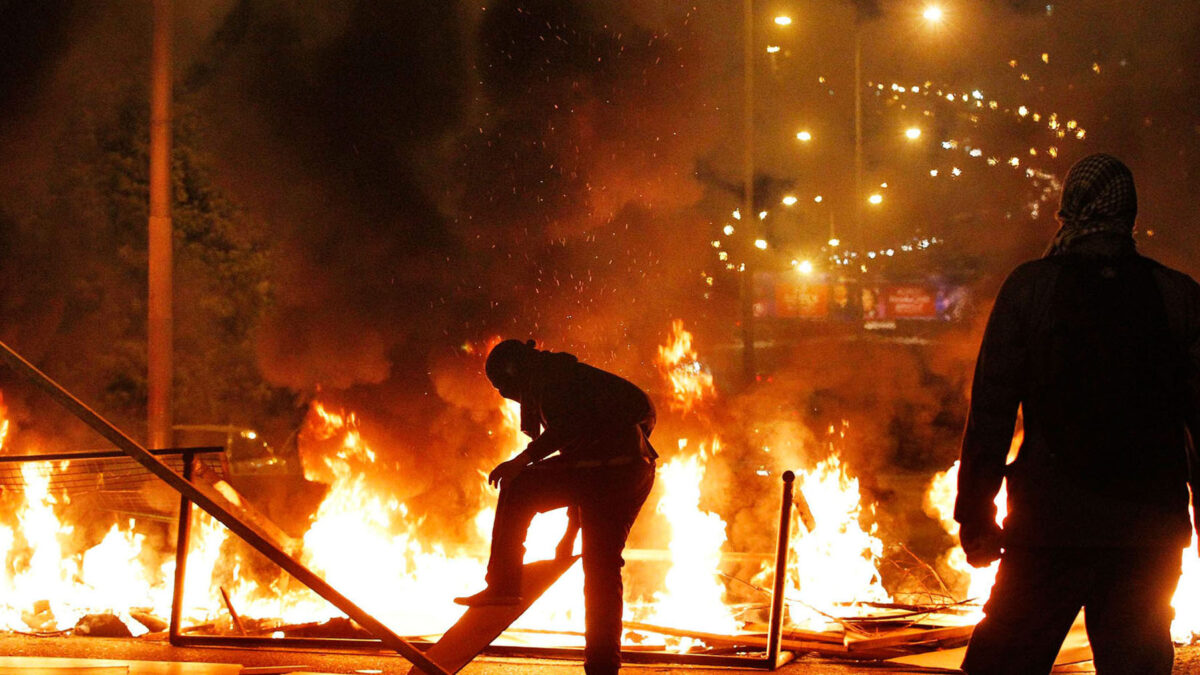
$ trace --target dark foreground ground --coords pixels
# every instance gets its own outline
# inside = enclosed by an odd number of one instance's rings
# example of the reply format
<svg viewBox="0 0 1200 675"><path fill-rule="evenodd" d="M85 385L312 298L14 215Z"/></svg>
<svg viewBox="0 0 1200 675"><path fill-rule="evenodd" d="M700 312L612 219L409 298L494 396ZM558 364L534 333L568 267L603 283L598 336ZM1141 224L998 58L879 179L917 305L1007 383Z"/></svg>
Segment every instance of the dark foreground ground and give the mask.
<svg viewBox="0 0 1200 675"><path fill-rule="evenodd" d="M185 661L241 664L248 667L293 666L296 670L363 675L364 671L384 675L405 674L410 665L398 656L383 654L372 655L276 649L266 650L219 648L175 648L164 642L133 639L105 638L40 638L0 634L0 656L32 656L162 661ZM466 675L563 675L583 673L579 662L526 659L502 659L485 657L477 660L460 672ZM777 671L785 675L843 675L851 673L917 673L926 671L870 664L857 664L809 657L801 658ZM764 672L759 670L727 669L653 665L630 665L622 670L630 675L713 675ZM1200 646L1177 648L1174 674L1200 674Z"/></svg>

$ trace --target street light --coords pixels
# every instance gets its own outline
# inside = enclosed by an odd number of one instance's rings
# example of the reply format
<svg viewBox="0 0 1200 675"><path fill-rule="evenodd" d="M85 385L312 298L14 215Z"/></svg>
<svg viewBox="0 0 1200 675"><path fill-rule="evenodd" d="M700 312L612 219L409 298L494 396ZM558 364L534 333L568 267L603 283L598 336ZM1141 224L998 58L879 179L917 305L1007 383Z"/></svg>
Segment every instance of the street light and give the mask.
<svg viewBox="0 0 1200 675"><path fill-rule="evenodd" d="M911 127L905 130L905 136L911 140L916 140L921 136L922 132L919 127Z"/></svg>
<svg viewBox="0 0 1200 675"><path fill-rule="evenodd" d="M862 58L862 15L856 15L853 35L854 59L854 197L851 203L855 204L854 217L855 234L862 240L862 214L859 206L862 192L863 176L862 102L862 78L861 74ZM931 24L938 24L944 19L944 12L939 5L927 5L921 15ZM905 133L912 140L920 136L919 128L916 136L911 135L912 129ZM873 195L869 201L876 204L880 202L873 201L876 196L882 201L882 197L878 195Z"/></svg>

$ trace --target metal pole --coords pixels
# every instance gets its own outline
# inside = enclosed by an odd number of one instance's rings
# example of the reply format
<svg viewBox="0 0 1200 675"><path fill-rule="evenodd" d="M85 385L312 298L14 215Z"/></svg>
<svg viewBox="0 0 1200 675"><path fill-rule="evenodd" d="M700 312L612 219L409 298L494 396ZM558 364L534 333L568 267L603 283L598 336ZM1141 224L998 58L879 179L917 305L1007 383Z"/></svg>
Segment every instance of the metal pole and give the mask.
<svg viewBox="0 0 1200 675"><path fill-rule="evenodd" d="M187 559L190 547L191 519L191 501L185 496L181 494L180 499L176 554L176 563L168 638L170 644L180 646L179 640L180 636ZM183 479L190 481L192 477L194 456L190 450L183 453Z"/></svg>
<svg viewBox="0 0 1200 675"><path fill-rule="evenodd" d="M395 651L431 675L449 675L445 670L426 657L411 644L339 592L323 579L279 547L233 510L238 508L217 494L211 495L199 489L119 429L72 395L1 341L0 358L21 375L29 379L58 403L178 492L209 513L233 533L381 640L384 646Z"/></svg>
<svg viewBox="0 0 1200 675"><path fill-rule="evenodd" d="M757 372L754 341L754 301L755 291L753 262L756 249L754 244L758 234L758 219L754 204L754 173L755 169L754 144L754 31L753 0L744 0L744 90L743 113L744 158L743 177L743 202L740 211L742 215L741 223L747 234L745 259L739 286L741 310L741 333L743 348L743 377L747 385L753 383Z"/></svg>
<svg viewBox="0 0 1200 675"><path fill-rule="evenodd" d="M170 448L172 419L171 399L173 366L172 273L171 170L171 53L172 11L171 0L153 0L153 28L150 139L148 269L149 278L147 352L148 374L148 446L152 448Z"/></svg>
<svg viewBox="0 0 1200 675"><path fill-rule="evenodd" d="M783 619L784 595L790 538L790 526L792 507L794 472L784 471L780 517L776 555L775 575L773 580L772 601L768 630L767 661L771 664L776 664L779 658Z"/></svg>
<svg viewBox="0 0 1200 675"><path fill-rule="evenodd" d="M854 235L857 239L856 244L862 250L866 245L862 215L863 152L862 119L861 43L861 24L856 15L854 34L854 191L852 201L852 211L854 222Z"/></svg>

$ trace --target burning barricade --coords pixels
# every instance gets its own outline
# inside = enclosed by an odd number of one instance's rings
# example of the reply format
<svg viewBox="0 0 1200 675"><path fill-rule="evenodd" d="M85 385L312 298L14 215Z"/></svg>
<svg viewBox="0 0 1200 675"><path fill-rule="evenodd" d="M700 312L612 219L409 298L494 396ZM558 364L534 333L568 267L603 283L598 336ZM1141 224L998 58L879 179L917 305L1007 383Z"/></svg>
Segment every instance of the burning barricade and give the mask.
<svg viewBox="0 0 1200 675"><path fill-rule="evenodd" d="M88 615L112 615L133 635L162 634L165 618L178 610L183 633L256 635L266 638L316 634L365 637L334 607L262 559L206 513L192 516L182 596L174 597L176 562L170 545L177 528L169 509L111 499L123 489L130 497L150 475L128 464L121 468L92 458L47 462L6 462L1 477L0 551L1 623L10 631L42 634L75 631L106 623ZM666 422L654 438L664 455L645 521L634 527L626 570L625 648L680 653L757 653L767 648L776 562L768 551L778 508L778 477L805 457L766 445L733 456L713 404L719 394L694 348L692 337L678 321L658 355ZM858 478L841 455L849 422L842 422L809 439L823 447L818 459L795 473L796 508L784 515L791 523L782 582L782 637L785 650L874 660L965 643L987 597L996 569L970 570L957 547L928 562L885 545L878 528L876 505L863 497ZM481 483L456 495L458 529L441 539L431 535L426 516L397 494L406 477L388 452L373 447L369 430L354 413L313 403L299 439L305 479L328 486L302 532L286 534L299 560L400 635L427 640L454 622L463 610L450 602L483 576L494 498ZM576 565L501 637L502 644L573 649L583 644L582 573ZM516 406L497 397L483 416L495 457L511 456L524 447ZM564 512L552 512L535 518L527 544L527 561L550 558L567 522ZM929 480L923 495L928 515L954 536L950 517L956 466ZM1190 642L1200 629L1196 608L1177 601L1176 639ZM897 557L924 571L920 583L886 584ZM1177 598L1194 597L1200 577L1193 542ZM81 522L71 504L99 493L110 499ZM0 417L0 450L8 453L14 433L5 416ZM714 500L714 487L732 484L746 493ZM735 497L755 508L721 509ZM477 358L486 348L467 345L465 358ZM212 472L221 464L201 457ZM731 536L751 530L767 536Z"/></svg>

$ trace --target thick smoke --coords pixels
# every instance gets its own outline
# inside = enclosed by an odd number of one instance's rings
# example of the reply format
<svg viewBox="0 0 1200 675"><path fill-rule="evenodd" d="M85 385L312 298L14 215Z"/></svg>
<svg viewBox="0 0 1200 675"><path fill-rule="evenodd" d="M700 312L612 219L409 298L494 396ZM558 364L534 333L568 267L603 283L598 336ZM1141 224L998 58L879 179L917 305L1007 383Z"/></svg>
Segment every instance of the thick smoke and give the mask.
<svg viewBox="0 0 1200 675"><path fill-rule="evenodd" d="M725 273L710 244L741 197L741 3L582 2L324 3L316 7L277 0L178 2L176 108L190 130L177 138L204 191L189 192L188 205L217 203L228 235L182 264L179 342L185 346L179 417L189 422L274 422L286 438L296 402L317 398L356 410L400 470L395 489L443 528L483 498L477 474L503 452L487 432L497 424L497 402L481 376L479 356L462 348L496 336L531 338L621 373L659 395L651 362L672 318L685 318L725 384L737 373L737 276ZM766 13L756 17L756 39L781 49L757 62L755 121L758 170L801 196L827 198L794 220L798 240L824 240L832 225L852 244L888 245L917 231L945 236L952 255L972 261L980 314L1008 268L1038 253L1054 229L1052 201L1031 219L1026 205L1038 194L1018 171L996 168L930 184L927 166L948 159L940 143L947 136L1062 174L1074 158L1106 149L1128 158L1142 191L1143 249L1190 272L1196 269L1195 210L1187 200L1199 150L1190 107L1200 82L1189 68L1200 50L1195 13L1184 0L1144 7L1096 0L1045 10L1043 3L960 3L937 34L926 33L899 2L803 3L789 34L777 30ZM7 113L0 125L0 335L135 429L144 403L140 217L144 147L127 140L143 130L150 20L139 5L38 4L39 10L9 4L0 89ZM939 470L952 461L978 329L972 325L921 347L868 340L801 342L764 384L725 401L733 452L756 453L764 442L798 465L827 450L826 429L850 422L842 450L881 512L899 512L909 498L888 476ZM1084 141L1061 140L1058 157L1046 157L1047 129L946 103L916 105L869 93L864 99L866 177L890 183L887 206L853 227L852 47L856 18L863 42L863 80L947 87L1078 120L1089 131ZM759 514L730 519L734 540L754 547ZM5 396L24 426L56 413ZM898 124L926 124L923 146L904 145ZM220 267L209 254L229 248L242 267ZM744 480L745 467L733 462L722 486ZM814 130L811 148L792 142L798 127ZM214 324L233 337L209 339ZM728 501L733 515L754 508Z"/></svg>

